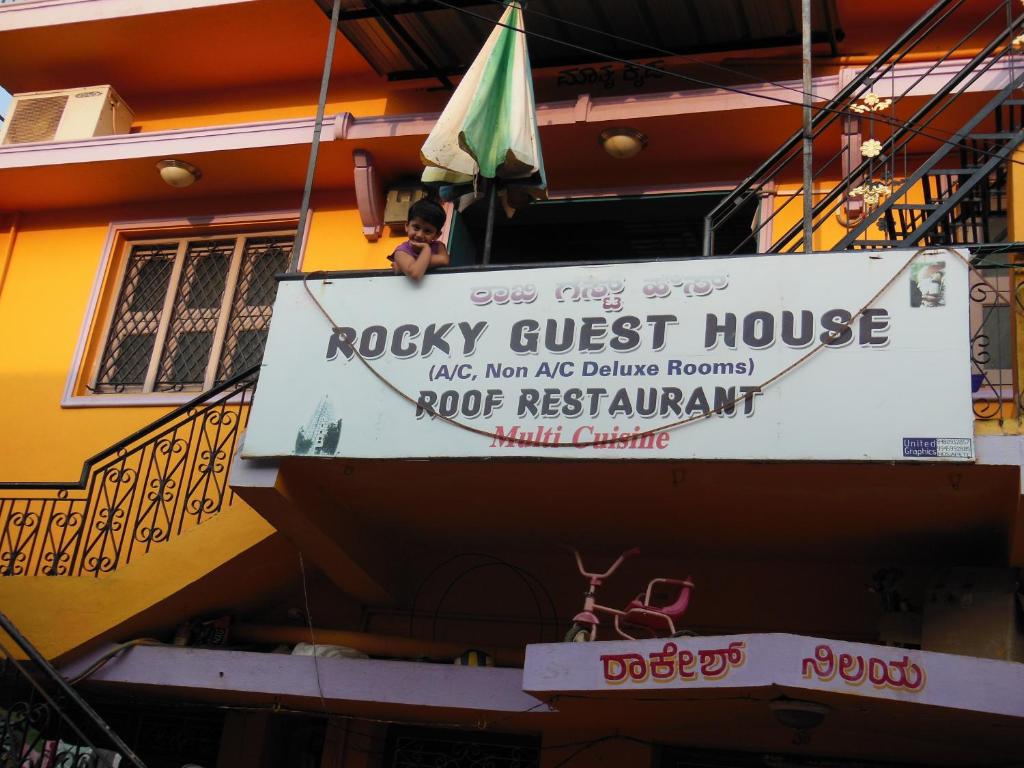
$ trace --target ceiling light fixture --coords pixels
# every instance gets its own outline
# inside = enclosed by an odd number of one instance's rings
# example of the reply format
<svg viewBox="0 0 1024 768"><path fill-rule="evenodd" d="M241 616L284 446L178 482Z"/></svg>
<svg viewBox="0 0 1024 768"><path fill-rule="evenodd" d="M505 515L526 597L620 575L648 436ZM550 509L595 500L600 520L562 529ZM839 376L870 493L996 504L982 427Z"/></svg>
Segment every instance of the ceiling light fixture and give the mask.
<svg viewBox="0 0 1024 768"><path fill-rule="evenodd" d="M202 173L198 167L184 161L172 159L165 159L156 164L162 180L170 186L177 188L182 188L190 186L197 181L202 178Z"/></svg>
<svg viewBox="0 0 1024 768"><path fill-rule="evenodd" d="M829 707L818 703L781 697L768 703L776 719L780 724L800 732L804 732L820 726L830 711Z"/></svg>
<svg viewBox="0 0 1024 768"><path fill-rule="evenodd" d="M625 127L606 129L599 134L599 143L610 156L617 159L629 159L640 153L646 146L648 142L648 137L636 129Z"/></svg>

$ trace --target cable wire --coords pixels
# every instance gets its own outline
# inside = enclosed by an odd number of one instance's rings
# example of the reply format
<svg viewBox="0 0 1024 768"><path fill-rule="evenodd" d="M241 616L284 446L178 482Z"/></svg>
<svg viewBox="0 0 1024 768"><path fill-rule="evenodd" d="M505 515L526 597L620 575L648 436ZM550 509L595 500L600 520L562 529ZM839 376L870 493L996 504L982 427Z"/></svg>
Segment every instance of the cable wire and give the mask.
<svg viewBox="0 0 1024 768"><path fill-rule="evenodd" d="M312 656L318 693L324 714L328 714L328 708L322 687L317 648L315 637L314 624L310 610L310 603L308 591L306 570L304 564L304 557L300 550L299 558L306 618L309 631L312 648Z"/></svg>
<svg viewBox="0 0 1024 768"><path fill-rule="evenodd" d="M699 413L639 432L619 434L604 438L581 442L544 442L531 438L515 438L511 441L518 447L583 448L613 445L624 440L638 440L731 412L751 394L743 393L705 412ZM831 339L839 338L844 331L849 331L853 324L909 267L921 253L945 250L955 255L972 269L970 261L951 248L922 247L916 250L897 272L845 323L840 324L840 329L824 335L818 344L751 391L759 393L782 379L828 346ZM348 343L347 347L375 378L393 392L418 409L422 408L433 417L465 431L494 440L509 441L508 437L458 420L440 413L409 395L381 373L360 353L355 344ZM323 272L314 272L303 275L303 285L307 294L331 326L333 332L341 337L341 327L312 292L308 280Z"/></svg>
<svg viewBox="0 0 1024 768"><path fill-rule="evenodd" d="M561 17L539 11L524 3L521 9L525 15L548 19L560 24L603 36L615 41L620 42L647 49L661 55L685 60L698 65L718 70L750 80L751 84L769 85L794 92L802 96L807 95L803 90L780 82L763 80L747 72L720 64L703 60L694 56L679 53L651 44L625 37L612 32L583 24ZM507 0L488 0L494 4L504 7ZM812 98L823 98L816 95L812 92Z"/></svg>
<svg viewBox="0 0 1024 768"><path fill-rule="evenodd" d="M524 568L491 554L479 552L464 552L452 556L433 567L427 575L420 579L414 592L410 610L408 634L411 638L414 633L414 624L418 602L423 591L432 578L446 566L460 559L471 557L482 558L486 560L491 564L507 567L519 576L526 585L537 603L534 585L541 591L546 598L555 626L556 641L558 632L558 613L550 592L545 585L535 574ZM540 609L538 603L538 615L542 632L548 619ZM440 610L439 605L433 614L435 623ZM465 575L465 571L455 578L455 582Z"/></svg>
<svg viewBox="0 0 1024 768"><path fill-rule="evenodd" d="M1004 293L986 277L983 272L958 250L948 246L925 246L917 249L896 273L846 322L840 325L840 330L831 332L811 349L758 386L755 391L760 392L784 378L829 345L827 340L840 337L843 332L851 329L855 321L881 297L921 254L945 251L958 259L1001 299ZM710 418L715 415L731 412L748 395L741 395L704 413L700 413L637 433L628 433L629 441L669 431ZM611 437L583 442L541 442L534 439L516 438L512 441L517 447L582 448L612 445L624 439L622 433ZM416 408L422 407L418 400L409 395L373 367L352 343L348 347L372 375L393 392ZM433 408L425 407L426 411L433 417L458 428L494 440L509 440L504 436L460 421L436 412ZM323 272L314 272L303 275L303 285L307 294L331 326L333 332L339 334L341 329L309 287L308 280ZM1024 317L1024 308L1010 299L1005 299L1017 315Z"/></svg>
<svg viewBox="0 0 1024 768"><path fill-rule="evenodd" d="M432 2L454 11L470 16L479 20L552 43L583 52L603 60L610 60L625 64L660 75L682 80L713 89L723 90L747 97L768 101L787 106L803 107L803 103L767 94L749 92L740 88L710 81L621 57L540 33L492 19L444 0L430 0ZM892 124L916 135L954 147L959 147L960 143L951 141L947 138L912 126L908 123L892 119L876 113L872 116L880 122ZM813 110L849 117L858 116L848 110L822 105L812 105ZM1007 158L1007 162L1024 165L1024 161L1011 158ZM978 150L982 154L993 156L997 153L990 150ZM1024 16L1020 16L1014 22L1024 21ZM946 133L946 137L954 137L955 133Z"/></svg>

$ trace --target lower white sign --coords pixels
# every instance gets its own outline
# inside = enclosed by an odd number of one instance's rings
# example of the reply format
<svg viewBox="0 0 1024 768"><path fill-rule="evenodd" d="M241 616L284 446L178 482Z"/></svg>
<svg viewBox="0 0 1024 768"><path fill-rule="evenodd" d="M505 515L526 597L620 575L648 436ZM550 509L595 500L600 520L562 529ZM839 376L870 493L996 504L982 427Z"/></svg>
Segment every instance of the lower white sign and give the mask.
<svg viewBox="0 0 1024 768"><path fill-rule="evenodd" d="M524 671L523 689L544 699L566 693L601 696L633 695L645 691L693 690L698 689L781 686L887 699L1024 717L1024 699L1019 692L1024 684L1024 664L785 634L749 634L743 635L674 638L657 640L528 645Z"/></svg>
<svg viewBox="0 0 1024 768"><path fill-rule="evenodd" d="M973 457L967 268L954 253L896 251L870 257L861 253L791 255L432 274L419 284L394 275L309 280L309 288L331 317L333 327L297 279L281 282L243 456L266 456L654 458L970 461Z"/></svg>

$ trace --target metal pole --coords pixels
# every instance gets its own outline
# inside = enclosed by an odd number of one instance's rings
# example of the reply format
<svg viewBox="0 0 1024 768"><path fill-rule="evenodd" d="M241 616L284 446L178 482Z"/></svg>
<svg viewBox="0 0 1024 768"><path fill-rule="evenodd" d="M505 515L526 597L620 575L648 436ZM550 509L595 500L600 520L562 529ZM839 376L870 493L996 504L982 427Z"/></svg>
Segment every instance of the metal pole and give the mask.
<svg viewBox="0 0 1024 768"><path fill-rule="evenodd" d="M492 179L490 189L488 196L488 208L482 264L485 266L490 264L490 260L492 244L494 221L496 205L497 179Z"/></svg>
<svg viewBox="0 0 1024 768"><path fill-rule="evenodd" d="M801 8L802 16L802 46L803 102L803 253L811 253L813 249L813 143L812 110L811 15L811 0L802 0Z"/></svg>
<svg viewBox="0 0 1024 768"><path fill-rule="evenodd" d="M52 682L56 685L63 695L73 702L99 730L107 736L116 749L124 755L127 760L139 768L147 768L140 758L77 692L66 681L15 626L6 615L0 612L0 629L10 637L32 663ZM59 706L30 674L21 668L22 673L60 716ZM71 719L64 714L65 719L78 736L84 740L89 740ZM12 663L19 663L10 657Z"/></svg>
<svg viewBox="0 0 1024 768"><path fill-rule="evenodd" d="M703 240L702 254L706 257L711 257L714 245L714 235L712 215L710 213L704 217Z"/></svg>
<svg viewBox="0 0 1024 768"><path fill-rule="evenodd" d="M287 271L291 273L297 272L301 256L300 251L307 220L313 183L317 161L321 133L334 52L341 0L334 0L327 47L309 160L296 234Z"/></svg>

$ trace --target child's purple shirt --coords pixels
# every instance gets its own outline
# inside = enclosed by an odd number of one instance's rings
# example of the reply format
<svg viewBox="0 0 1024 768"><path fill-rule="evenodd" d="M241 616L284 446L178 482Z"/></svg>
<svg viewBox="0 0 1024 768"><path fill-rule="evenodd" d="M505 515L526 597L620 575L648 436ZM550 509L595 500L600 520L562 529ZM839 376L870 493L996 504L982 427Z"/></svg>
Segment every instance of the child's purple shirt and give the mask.
<svg viewBox="0 0 1024 768"><path fill-rule="evenodd" d="M392 254L388 256L389 260L393 261L394 255L400 251L406 253L414 258L419 257L419 249L413 245L410 241L406 240L396 248ZM431 254L436 255L439 251L441 244L439 240L435 240L430 243Z"/></svg>

